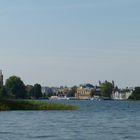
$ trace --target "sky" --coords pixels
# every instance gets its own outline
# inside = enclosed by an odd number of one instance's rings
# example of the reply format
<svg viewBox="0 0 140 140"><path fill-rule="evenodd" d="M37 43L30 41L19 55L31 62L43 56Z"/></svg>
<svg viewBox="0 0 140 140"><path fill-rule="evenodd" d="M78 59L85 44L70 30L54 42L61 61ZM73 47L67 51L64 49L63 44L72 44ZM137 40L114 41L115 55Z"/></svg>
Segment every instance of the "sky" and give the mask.
<svg viewBox="0 0 140 140"><path fill-rule="evenodd" d="M78 85L84 83L91 83L94 85L98 84L99 80L103 81L106 80L110 81L114 80L119 87L127 87L140 86L140 23L140 0L11 0L0 0L0 67L3 71L4 79L5 80L11 76L14 75L21 77L25 84L32 84L39 83L43 86L58 86L65 85L69 86Z"/></svg>

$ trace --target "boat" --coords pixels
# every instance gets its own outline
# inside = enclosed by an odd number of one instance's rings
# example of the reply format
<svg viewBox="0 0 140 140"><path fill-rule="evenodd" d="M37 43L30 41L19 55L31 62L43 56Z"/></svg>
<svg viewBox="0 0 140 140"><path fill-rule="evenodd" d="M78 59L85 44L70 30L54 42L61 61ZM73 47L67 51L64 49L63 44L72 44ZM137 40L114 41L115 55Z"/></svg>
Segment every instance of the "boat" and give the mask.
<svg viewBox="0 0 140 140"><path fill-rule="evenodd" d="M94 100L99 101L103 99L99 96L95 96L91 98L90 99L90 100Z"/></svg>
<svg viewBox="0 0 140 140"><path fill-rule="evenodd" d="M69 100L69 98L65 96L52 96L48 99L51 100Z"/></svg>
<svg viewBox="0 0 140 140"><path fill-rule="evenodd" d="M63 97L58 97L58 100L69 100L69 98L65 96Z"/></svg>

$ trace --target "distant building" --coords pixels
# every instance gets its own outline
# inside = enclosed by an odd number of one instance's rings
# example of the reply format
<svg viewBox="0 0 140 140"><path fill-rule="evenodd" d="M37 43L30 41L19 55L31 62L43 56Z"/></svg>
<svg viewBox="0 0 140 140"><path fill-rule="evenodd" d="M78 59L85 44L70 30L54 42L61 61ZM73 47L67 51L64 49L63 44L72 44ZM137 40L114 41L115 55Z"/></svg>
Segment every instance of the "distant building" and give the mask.
<svg viewBox="0 0 140 140"><path fill-rule="evenodd" d="M2 88L3 84L3 77L2 70L0 70L0 85Z"/></svg>
<svg viewBox="0 0 140 140"><path fill-rule="evenodd" d="M94 90L92 90L92 96L95 97L96 96L97 97L101 97L101 87L99 86L95 86Z"/></svg>
<svg viewBox="0 0 140 140"><path fill-rule="evenodd" d="M42 94L46 96L50 95L54 95L54 92L52 88L48 87L42 87L41 91L42 89Z"/></svg>
<svg viewBox="0 0 140 140"><path fill-rule="evenodd" d="M59 89L58 87L58 91L57 95L62 97L67 96L68 92L69 94L70 88L66 87L62 87L62 85Z"/></svg>
<svg viewBox="0 0 140 140"><path fill-rule="evenodd" d="M58 87L51 87L43 86L42 89L42 94L45 96L54 96L58 95L59 89Z"/></svg>
<svg viewBox="0 0 140 140"><path fill-rule="evenodd" d="M75 93L75 97L78 99L90 99L92 96L91 92L94 88L94 86L90 84L82 84L84 85L79 85L81 86L77 88L77 92Z"/></svg>
<svg viewBox="0 0 140 140"><path fill-rule="evenodd" d="M131 89L118 89L120 90L116 90L113 94L112 92L112 99L117 100L127 100L132 93L134 91Z"/></svg>

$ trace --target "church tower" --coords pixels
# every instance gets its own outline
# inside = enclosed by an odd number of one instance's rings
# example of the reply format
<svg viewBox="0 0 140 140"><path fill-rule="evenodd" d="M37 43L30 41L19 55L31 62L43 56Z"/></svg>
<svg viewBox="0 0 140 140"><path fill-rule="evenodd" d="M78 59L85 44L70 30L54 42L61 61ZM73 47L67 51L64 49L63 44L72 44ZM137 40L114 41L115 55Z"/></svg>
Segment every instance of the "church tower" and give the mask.
<svg viewBox="0 0 140 140"><path fill-rule="evenodd" d="M3 77L2 70L0 70L0 87L4 86L3 85Z"/></svg>

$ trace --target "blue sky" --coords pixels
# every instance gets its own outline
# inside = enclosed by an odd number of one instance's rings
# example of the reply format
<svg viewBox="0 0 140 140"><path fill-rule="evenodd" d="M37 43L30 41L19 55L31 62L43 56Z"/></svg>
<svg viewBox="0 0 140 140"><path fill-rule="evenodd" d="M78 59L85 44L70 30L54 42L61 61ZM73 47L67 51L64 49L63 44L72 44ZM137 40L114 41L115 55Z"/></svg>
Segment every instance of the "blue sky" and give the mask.
<svg viewBox="0 0 140 140"><path fill-rule="evenodd" d="M48 85L50 86L69 85L67 86L77 85L82 83L89 82L93 84L97 84L99 80L114 80L118 86L122 87L131 86L136 86L140 85L140 80L139 76L140 68L140 10L140 0L70 0L1 0L0 3L0 70L2 68L5 79L12 75L20 76L23 81L27 84L33 84L37 82L44 86Z"/></svg>

